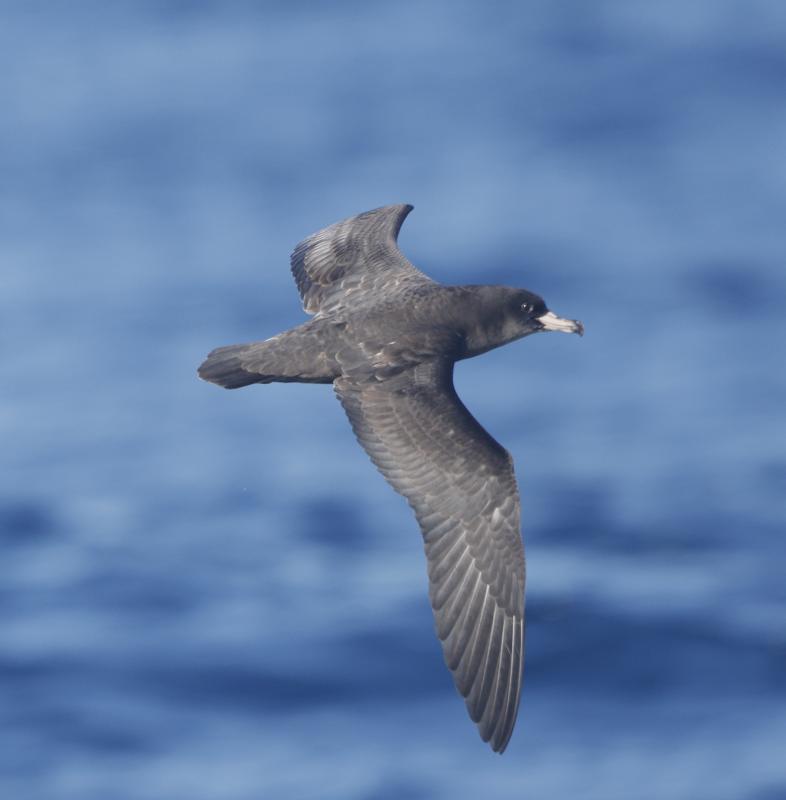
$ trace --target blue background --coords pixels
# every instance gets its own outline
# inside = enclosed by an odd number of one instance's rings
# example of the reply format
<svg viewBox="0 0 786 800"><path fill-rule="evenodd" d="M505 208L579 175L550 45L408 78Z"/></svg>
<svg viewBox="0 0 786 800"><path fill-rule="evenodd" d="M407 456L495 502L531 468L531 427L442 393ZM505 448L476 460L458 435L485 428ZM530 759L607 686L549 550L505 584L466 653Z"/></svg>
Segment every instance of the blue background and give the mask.
<svg viewBox="0 0 786 800"><path fill-rule="evenodd" d="M47 2L7 0L0 5L0 437L0 796L54 800L541 798L767 800L786 797L786 263L786 4L762 1L538 2ZM528 662L518 728L502 759L482 744L453 688L433 634L420 536L407 508L368 464L328 386L272 385L228 393L196 380L195 367L213 346L267 337L304 319L288 268L288 253L303 236L346 216L395 201L415 204L399 242L413 262L442 282L507 283L538 291L557 313L585 321L586 337L536 336L458 366L457 388L480 421L513 452L520 478L528 562Z"/></svg>

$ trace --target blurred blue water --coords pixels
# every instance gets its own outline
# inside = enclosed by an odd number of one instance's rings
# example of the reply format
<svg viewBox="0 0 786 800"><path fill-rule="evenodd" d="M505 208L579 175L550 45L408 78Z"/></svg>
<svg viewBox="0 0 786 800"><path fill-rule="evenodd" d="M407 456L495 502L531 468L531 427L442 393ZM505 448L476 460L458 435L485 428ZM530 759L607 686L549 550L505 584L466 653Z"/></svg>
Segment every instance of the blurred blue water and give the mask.
<svg viewBox="0 0 786 800"><path fill-rule="evenodd" d="M394 5L354 3L7 2L0 6L0 334L3 368L0 398L0 795L55 800L544 797L773 800L786 797L786 378L783 323L786 310L786 6L772 2L549 3L410 2ZM195 365L215 345L266 337L302 320L287 254L301 237L344 216L393 201L416 204L399 242L415 263L445 282L505 282L539 291L556 311L585 321L586 338L534 337L459 366L457 384L469 408L514 453L520 477L529 565L528 664L518 729L503 759L482 745L455 694L432 631L419 533L406 507L367 463L328 387L277 385L226 393L195 380Z"/></svg>

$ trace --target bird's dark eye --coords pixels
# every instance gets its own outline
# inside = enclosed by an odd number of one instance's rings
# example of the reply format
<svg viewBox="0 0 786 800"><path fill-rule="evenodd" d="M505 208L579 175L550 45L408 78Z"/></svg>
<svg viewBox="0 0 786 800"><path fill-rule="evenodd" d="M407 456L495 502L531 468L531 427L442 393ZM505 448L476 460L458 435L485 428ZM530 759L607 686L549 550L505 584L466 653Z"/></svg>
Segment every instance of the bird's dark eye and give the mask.
<svg viewBox="0 0 786 800"><path fill-rule="evenodd" d="M546 313L547 309L545 304L541 298L534 296L521 304L521 310L526 316L531 318L535 317L539 317Z"/></svg>

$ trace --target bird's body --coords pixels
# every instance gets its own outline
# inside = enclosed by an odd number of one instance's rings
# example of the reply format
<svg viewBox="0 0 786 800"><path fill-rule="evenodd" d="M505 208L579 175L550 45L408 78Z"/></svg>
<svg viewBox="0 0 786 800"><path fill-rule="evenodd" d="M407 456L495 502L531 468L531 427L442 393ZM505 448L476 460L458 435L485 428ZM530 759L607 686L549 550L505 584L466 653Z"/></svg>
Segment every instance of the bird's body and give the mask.
<svg viewBox="0 0 786 800"><path fill-rule="evenodd" d="M519 701L523 658L525 562L519 524L519 500L511 457L468 412L453 389L452 364L543 329L583 333L580 323L555 317L538 296L524 290L495 286L445 286L431 280L408 262L395 245L398 231L411 206L384 206L328 227L303 241L292 254L292 270L307 311L315 315L307 323L261 342L217 348L199 368L200 377L228 388L271 382L332 383L360 443L392 486L407 498L421 526L428 563L431 601L444 656L481 736L498 752L504 750L512 732Z"/></svg>

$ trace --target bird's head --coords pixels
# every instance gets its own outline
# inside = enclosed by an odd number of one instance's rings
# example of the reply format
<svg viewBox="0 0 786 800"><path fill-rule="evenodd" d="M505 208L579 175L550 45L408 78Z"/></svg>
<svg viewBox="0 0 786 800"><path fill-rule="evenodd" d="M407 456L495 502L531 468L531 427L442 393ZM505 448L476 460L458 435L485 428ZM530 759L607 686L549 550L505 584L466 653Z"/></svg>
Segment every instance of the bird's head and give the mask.
<svg viewBox="0 0 786 800"><path fill-rule="evenodd" d="M498 286L468 287L472 311L467 317L471 323L466 327L465 347L463 357L471 357L540 331L561 331L583 335L584 328L581 322L559 317L549 310L542 298L530 291Z"/></svg>
<svg viewBox="0 0 786 800"><path fill-rule="evenodd" d="M526 290L515 290L508 299L508 325L518 330L517 338L541 331L559 331L569 333L578 333L581 337L585 329L580 321L562 318L550 311L541 297L536 294Z"/></svg>

